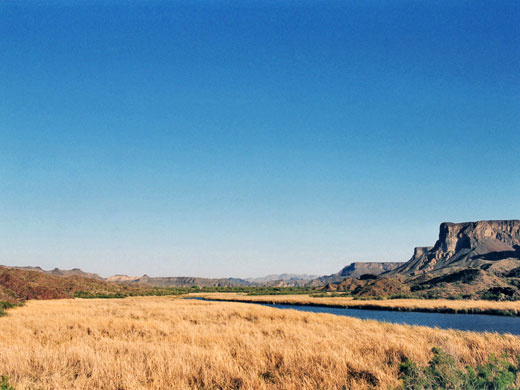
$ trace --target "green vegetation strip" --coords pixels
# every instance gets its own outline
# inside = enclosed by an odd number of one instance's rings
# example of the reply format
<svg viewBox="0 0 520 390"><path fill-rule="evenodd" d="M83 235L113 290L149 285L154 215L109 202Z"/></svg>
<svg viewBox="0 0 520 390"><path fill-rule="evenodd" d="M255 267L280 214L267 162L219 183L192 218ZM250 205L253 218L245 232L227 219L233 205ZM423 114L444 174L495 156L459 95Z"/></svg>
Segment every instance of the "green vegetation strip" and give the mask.
<svg viewBox="0 0 520 390"><path fill-rule="evenodd" d="M204 287L192 286L190 287L152 287L148 288L144 291L130 291L111 293L113 292L101 292L77 291L72 294L74 298L96 299L97 298L123 298L133 296L155 296L178 295L183 295L193 293L245 293L252 296L279 295L295 295L310 294L316 291L314 288L298 287L221 287Z"/></svg>

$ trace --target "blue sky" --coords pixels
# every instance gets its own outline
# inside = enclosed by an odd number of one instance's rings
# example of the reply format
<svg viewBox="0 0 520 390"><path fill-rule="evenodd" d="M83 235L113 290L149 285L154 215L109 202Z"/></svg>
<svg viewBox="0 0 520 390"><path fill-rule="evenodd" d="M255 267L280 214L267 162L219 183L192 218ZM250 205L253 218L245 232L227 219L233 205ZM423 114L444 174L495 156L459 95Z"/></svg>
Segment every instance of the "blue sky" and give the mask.
<svg viewBox="0 0 520 390"><path fill-rule="evenodd" d="M117 273L158 275L251 276L282 272L333 273L351 261L406 261L416 246L434 244L440 222L520 218L520 103L520 4L515 1L283 1L20 1L0 1L0 264L79 268L105 275Z"/></svg>

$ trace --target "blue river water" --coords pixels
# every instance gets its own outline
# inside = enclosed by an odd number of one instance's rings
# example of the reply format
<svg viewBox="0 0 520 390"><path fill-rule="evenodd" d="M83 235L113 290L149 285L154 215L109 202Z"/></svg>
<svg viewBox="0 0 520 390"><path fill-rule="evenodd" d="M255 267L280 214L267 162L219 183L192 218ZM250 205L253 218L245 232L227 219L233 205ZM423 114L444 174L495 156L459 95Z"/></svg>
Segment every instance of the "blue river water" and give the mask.
<svg viewBox="0 0 520 390"><path fill-rule="evenodd" d="M313 306L257 303L250 303L253 304L271 307L279 309L287 309L317 313L326 313L380 321L393 323L434 327L445 329L453 329L467 331L508 333L520 335L520 317L514 317L494 315L474 314L452 314L438 313L416 312L407 312L376 310L353 309Z"/></svg>

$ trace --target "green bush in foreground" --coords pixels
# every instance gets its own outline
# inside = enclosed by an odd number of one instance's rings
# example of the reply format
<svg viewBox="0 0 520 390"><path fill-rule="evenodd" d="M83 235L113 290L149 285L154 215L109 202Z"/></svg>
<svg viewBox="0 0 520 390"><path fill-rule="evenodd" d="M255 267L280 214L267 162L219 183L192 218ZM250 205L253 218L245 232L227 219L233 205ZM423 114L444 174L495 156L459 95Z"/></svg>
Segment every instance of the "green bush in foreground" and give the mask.
<svg viewBox="0 0 520 390"><path fill-rule="evenodd" d="M13 307L17 305L8 302L0 301L0 317L7 315L7 314L5 311L5 309L8 309ZM2 390L2 388L0 388L0 390Z"/></svg>
<svg viewBox="0 0 520 390"><path fill-rule="evenodd" d="M0 390L15 390L14 387L10 386L9 382L9 378L5 376L0 376Z"/></svg>
<svg viewBox="0 0 520 390"><path fill-rule="evenodd" d="M434 356L426 367L421 368L414 362L408 359L401 364L400 369L400 378L402 381L402 389L407 390L512 390L519 388L515 385L520 369L520 356L515 364L511 363L505 355L501 359L491 356L486 364L475 367L467 367L464 369L459 369L454 358L438 348L433 348L432 352Z"/></svg>

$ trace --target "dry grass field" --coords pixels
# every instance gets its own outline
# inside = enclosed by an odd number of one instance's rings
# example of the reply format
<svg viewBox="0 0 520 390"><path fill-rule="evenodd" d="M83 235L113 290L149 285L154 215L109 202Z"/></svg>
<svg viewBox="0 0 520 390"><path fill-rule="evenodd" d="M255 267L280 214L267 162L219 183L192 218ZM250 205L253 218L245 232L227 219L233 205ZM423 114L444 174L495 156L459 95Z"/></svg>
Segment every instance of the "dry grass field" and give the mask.
<svg viewBox="0 0 520 390"><path fill-rule="evenodd" d="M482 334L389 324L331 315L299 312L239 303L195 301L169 297L139 297L122 299L28 301L25 306L9 310L8 316L0 318L0 375L9 375L11 384L17 389L51 389L55 390L92 389L128 390L151 389L286 389L290 390L321 389L390 389L398 384L398 367L403 358L408 357L423 365L430 359L432 346L440 347L456 358L460 365L482 363L493 353L499 355L505 352L514 355L520 353L520 338L509 335Z"/></svg>
<svg viewBox="0 0 520 390"><path fill-rule="evenodd" d="M307 295L281 295L249 296L245 294L237 293L204 293L190 295L205 297L212 299L227 301L234 301L264 303L271 303L301 305L318 305L339 307L366 308L377 308L387 310L441 312L479 313L494 314L520 315L520 301L503 301L499 302L495 301L475 300L457 300L437 299L433 300L423 299L398 299L376 300L355 300L350 297L314 297Z"/></svg>

